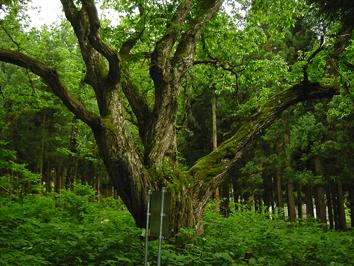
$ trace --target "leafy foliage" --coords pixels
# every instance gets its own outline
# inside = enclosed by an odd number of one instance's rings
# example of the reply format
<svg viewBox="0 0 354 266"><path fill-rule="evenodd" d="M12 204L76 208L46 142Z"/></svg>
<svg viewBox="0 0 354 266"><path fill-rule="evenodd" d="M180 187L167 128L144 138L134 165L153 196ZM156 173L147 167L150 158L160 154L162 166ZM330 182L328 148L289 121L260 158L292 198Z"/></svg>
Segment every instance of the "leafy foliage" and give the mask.
<svg viewBox="0 0 354 266"><path fill-rule="evenodd" d="M93 190L86 186L76 185L73 191L66 191L62 195L52 194L45 196L27 196L22 204L3 197L0 202L0 256L2 265L143 265L143 241L140 237L140 230L135 227L133 220L121 201L109 197L98 203L92 201ZM350 265L354 258L350 250L354 243L353 232L341 233L323 231L318 223L310 222L299 224L290 224L281 220L270 220L263 215L247 211L234 213L227 219L220 217L215 211L215 203L211 203L206 210L205 219L205 233L198 237L192 229L181 229L176 237L163 244L162 261L164 265L320 265ZM149 260L152 265L156 261L157 241L149 241ZM251 254L250 258L245 258L245 253ZM79 213L81 218L77 219Z"/></svg>
<svg viewBox="0 0 354 266"><path fill-rule="evenodd" d="M5 143L0 140L0 185L10 193L17 196L22 197L28 193L38 193L41 187L39 186L40 176L30 171L29 171L25 164L21 164L16 161L16 152L12 150L7 149Z"/></svg>
<svg viewBox="0 0 354 266"><path fill-rule="evenodd" d="M27 197L23 203L13 202L7 199L1 199L1 239L0 243L2 265L86 265L90 264L109 265L123 263L127 265L134 265L142 258L137 250L142 249L142 244L138 237L140 232L134 225L133 220L122 204L108 198L100 204L93 203L92 196L96 193L87 186L76 185L73 191L67 191L60 195L52 194L46 197L40 196Z"/></svg>

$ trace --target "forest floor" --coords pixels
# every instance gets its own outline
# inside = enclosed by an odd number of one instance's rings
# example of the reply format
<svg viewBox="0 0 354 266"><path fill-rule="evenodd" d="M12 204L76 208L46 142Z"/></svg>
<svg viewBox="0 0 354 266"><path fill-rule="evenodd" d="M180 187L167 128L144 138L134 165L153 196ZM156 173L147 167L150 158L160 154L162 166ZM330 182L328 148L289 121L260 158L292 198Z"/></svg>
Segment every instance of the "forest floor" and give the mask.
<svg viewBox="0 0 354 266"><path fill-rule="evenodd" d="M89 187L79 185L72 191L64 191L60 194L38 195L29 195L20 200L19 198L11 199L0 196L0 265L143 265L144 251L144 243L141 229L136 228L133 220L121 201L110 198L103 199L100 203L94 202L94 193ZM176 237L163 243L162 252L162 265L312 265L354 265L354 231L338 232L328 230L314 220L300 221L296 223L290 223L277 218L269 219L265 215L249 211L235 212L227 218L220 217L215 204L211 202L206 209L204 220L205 233L200 236L195 235L192 229L182 229ZM149 241L149 265L156 265L157 241Z"/></svg>

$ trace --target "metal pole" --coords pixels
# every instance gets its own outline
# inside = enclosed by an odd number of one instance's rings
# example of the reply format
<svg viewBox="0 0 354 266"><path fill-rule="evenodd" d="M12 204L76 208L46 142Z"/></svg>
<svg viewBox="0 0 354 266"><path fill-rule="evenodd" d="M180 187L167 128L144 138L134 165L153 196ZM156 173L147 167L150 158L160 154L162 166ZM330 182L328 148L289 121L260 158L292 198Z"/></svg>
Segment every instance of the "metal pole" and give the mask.
<svg viewBox="0 0 354 266"><path fill-rule="evenodd" d="M148 258L147 260L148 254L148 245L149 227L149 223L151 214L150 211L150 204L151 194L151 190L148 191L147 208L146 220L145 237L145 248L144 261L144 265L147 266L148 264Z"/></svg>
<svg viewBox="0 0 354 266"><path fill-rule="evenodd" d="M160 266L161 264L161 253L162 237L163 239L162 233L163 223L163 219L165 215L164 210L164 202L166 189L167 188L163 187L161 193L161 204L160 221L159 235L158 244L158 251L157 266Z"/></svg>

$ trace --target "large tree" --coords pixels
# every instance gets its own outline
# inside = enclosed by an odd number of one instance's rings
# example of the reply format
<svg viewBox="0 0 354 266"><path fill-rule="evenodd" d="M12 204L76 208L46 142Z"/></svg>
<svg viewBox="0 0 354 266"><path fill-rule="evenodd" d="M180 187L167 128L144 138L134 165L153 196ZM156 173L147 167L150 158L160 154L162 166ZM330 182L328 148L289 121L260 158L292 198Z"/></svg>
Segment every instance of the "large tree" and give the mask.
<svg viewBox="0 0 354 266"><path fill-rule="evenodd" d="M91 128L101 155L110 177L118 189L118 193L133 216L138 226L144 226L148 189L157 190L167 185L172 195L171 205L170 230L176 232L180 226L191 226L200 231L203 209L213 190L218 187L233 167L237 167L243 155L263 129L270 125L286 107L300 101L330 96L338 92L338 87L335 82L326 85L311 81L307 74L308 65L321 49L323 44L304 61L302 80L272 97L270 101L258 109L256 113L229 139L220 145L215 151L200 159L187 171L179 172L175 164L176 158L176 118L181 80L185 74L194 64L194 57L197 44L203 30L218 12L223 2L222 0L201 0L197 1L185 0L167 2L165 17L165 26L149 23L154 3L141 1L130 1L131 15L136 17L129 22L135 24L135 31L119 35L121 39L115 41L113 46L103 39L103 31L94 0L61 0L66 18L70 23L75 33L85 67L84 82L93 89L97 102L98 112L94 112L85 106L83 102L68 89L59 73L51 66L27 54L6 48L0 48L0 60L23 67L40 76L52 91L67 107L74 114ZM134 80L130 67L139 56L148 62L148 76L153 87L153 104L149 103L142 93L146 84ZM352 31L352 25L344 22L331 53L331 57L339 57L346 46ZM133 111L139 134L139 140L132 133L129 113ZM165 176L161 171L167 161L171 168L172 176ZM134 50L139 43L145 41L149 38L146 52L141 49ZM151 31L151 27L159 31L158 34L144 34L145 31ZM217 64L216 60L205 60L205 63Z"/></svg>

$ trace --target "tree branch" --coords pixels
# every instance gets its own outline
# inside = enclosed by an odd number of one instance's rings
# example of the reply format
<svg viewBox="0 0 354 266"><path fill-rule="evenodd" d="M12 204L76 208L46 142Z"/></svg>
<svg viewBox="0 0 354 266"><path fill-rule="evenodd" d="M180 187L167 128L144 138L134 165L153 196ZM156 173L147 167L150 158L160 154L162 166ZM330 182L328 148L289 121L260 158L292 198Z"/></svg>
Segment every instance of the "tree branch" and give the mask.
<svg viewBox="0 0 354 266"><path fill-rule="evenodd" d="M166 32L164 36L156 43L155 48L151 55L151 61L150 74L155 83L158 83L164 80L164 75L166 67L170 68L170 54L175 43L182 24L183 24L188 13L192 7L192 0L182 0L175 13L171 21L167 26Z"/></svg>
<svg viewBox="0 0 354 266"><path fill-rule="evenodd" d="M236 70L236 66L231 66L226 63L218 61L217 59L206 59L204 60L197 60L193 62L193 65L208 64L216 66L214 67L219 67L226 71L227 71L234 75L238 77L239 73L243 71L245 69L243 69L239 71Z"/></svg>
<svg viewBox="0 0 354 266"><path fill-rule="evenodd" d="M150 74L155 86L155 102L153 114L148 124L149 128L145 144L145 163L150 166L163 159L165 154L169 151L174 150L175 128L176 117L178 104L177 99L179 92L179 84L182 76L192 64L195 45L198 38L203 27L217 12L223 1L221 0L201 0L197 9L198 13L196 17L190 24L189 29L181 37L176 51L173 55L172 52L182 25L187 27L186 18L192 7L192 1L182 0L167 28L166 34L157 43L151 57ZM174 151L172 151L170 157L174 157Z"/></svg>
<svg viewBox="0 0 354 266"><path fill-rule="evenodd" d="M71 112L72 112L83 121L91 127L96 127L99 125L100 121L99 117L94 113L87 110L85 106L73 95L69 92L60 79L56 71L39 61L31 57L21 53L5 49L0 48L0 61L3 61L9 63L28 69L35 74L41 77L44 81L52 90L55 95L58 96Z"/></svg>
<svg viewBox="0 0 354 266"><path fill-rule="evenodd" d="M135 32L123 43L120 49L119 54L121 59L125 59L129 57L130 55L130 51L133 49L137 42L141 37L145 29L145 10L143 6L144 5L139 4L139 9L140 17L138 22L135 28Z"/></svg>
<svg viewBox="0 0 354 266"><path fill-rule="evenodd" d="M16 46L17 48L17 52L20 52L21 50L20 44L16 41L8 31L2 24L0 21L0 25L2 29L3 29L5 33L9 38ZM31 86L33 95L36 93L34 83L32 79L28 70L29 69L25 69L27 77L28 77L29 82Z"/></svg>
<svg viewBox="0 0 354 266"><path fill-rule="evenodd" d="M94 88L99 105L100 107L103 96L103 92L106 84L109 79L115 80L119 76L109 76L112 75L118 75L113 70L116 66L114 60L116 59L111 59L113 65L107 71L107 65L104 59L104 54L107 56L112 53L113 58L113 53L100 46L101 44L96 42L96 49L91 42L95 43L92 39L94 38L96 33L94 28L97 27L91 25L88 11L94 13L89 7L84 6L80 9L74 4L73 0L61 0L61 1L66 17L71 24L79 43L82 57L85 63L87 72L86 73L85 82ZM90 30L92 26L94 30ZM90 20L95 20L94 18ZM101 49L101 51L97 51Z"/></svg>
<svg viewBox="0 0 354 266"><path fill-rule="evenodd" d="M318 48L308 57L307 62L303 67L304 77L304 81L307 82L308 80L308 67L309 65L317 54L324 48L325 41L325 37L322 35L320 39L320 44Z"/></svg>
<svg viewBox="0 0 354 266"><path fill-rule="evenodd" d="M189 30L183 35L174 55L172 64L174 68L177 68L182 76L193 63L193 56L197 41L200 36L201 30L206 24L218 11L223 3L223 0L215 0L211 1L209 0L205 0L200 2L199 10L199 14L194 20Z"/></svg>
<svg viewBox="0 0 354 266"><path fill-rule="evenodd" d="M97 52L95 52L88 39L88 30L89 26L86 12L77 8L72 0L61 0L61 1L66 17L71 24L79 43L82 57L85 63L86 69L87 70L86 75L85 82L89 84L93 87L97 87L98 83L98 79L100 78L100 74L96 66L96 62L100 60Z"/></svg>
<svg viewBox="0 0 354 266"><path fill-rule="evenodd" d="M147 128L146 127L146 123L148 123L150 116L151 118L152 113L145 98L139 93L138 89L130 79L128 73L126 73L123 80L122 81L122 88L125 95L137 119L138 123L140 136L141 136L144 140L146 136L145 136Z"/></svg>
<svg viewBox="0 0 354 266"><path fill-rule="evenodd" d="M190 169L189 173L193 176L193 180L196 180L193 190L195 194L208 196L214 188L218 187L226 176L231 172L232 168L240 162L244 154L251 148L254 143L254 139L261 135L263 131L273 123L285 109L301 101L324 98L329 98L338 93L337 86L321 86L320 84L303 81L275 95L254 114L250 118L233 136L224 142L214 151L198 160Z"/></svg>
<svg viewBox="0 0 354 266"><path fill-rule="evenodd" d="M119 76L120 69L119 65L120 61L116 51L103 42L99 32L100 26L100 22L94 0L82 0L82 4L88 16L89 26L89 39L90 43L95 49L97 51L109 61L109 67L108 80L113 84L118 80Z"/></svg>
<svg viewBox="0 0 354 266"><path fill-rule="evenodd" d="M291 87L275 95L265 104L245 123L240 128L234 135L219 146L217 150L201 158L190 168L189 172L195 182L193 188L194 195L201 203L205 202L210 196L212 190L219 186L228 175L232 172L233 168L239 165L242 161L243 155L252 147L253 141L257 137L278 118L283 111L290 106L302 101L323 98L329 98L339 93L338 84L328 85L323 85L312 82L304 78L302 82ZM353 30L353 26L345 26L340 32L334 45L333 50L330 54L330 60L338 59L345 49L350 39ZM319 47L308 59L309 63L323 47L323 41ZM194 207L200 207L199 205Z"/></svg>

